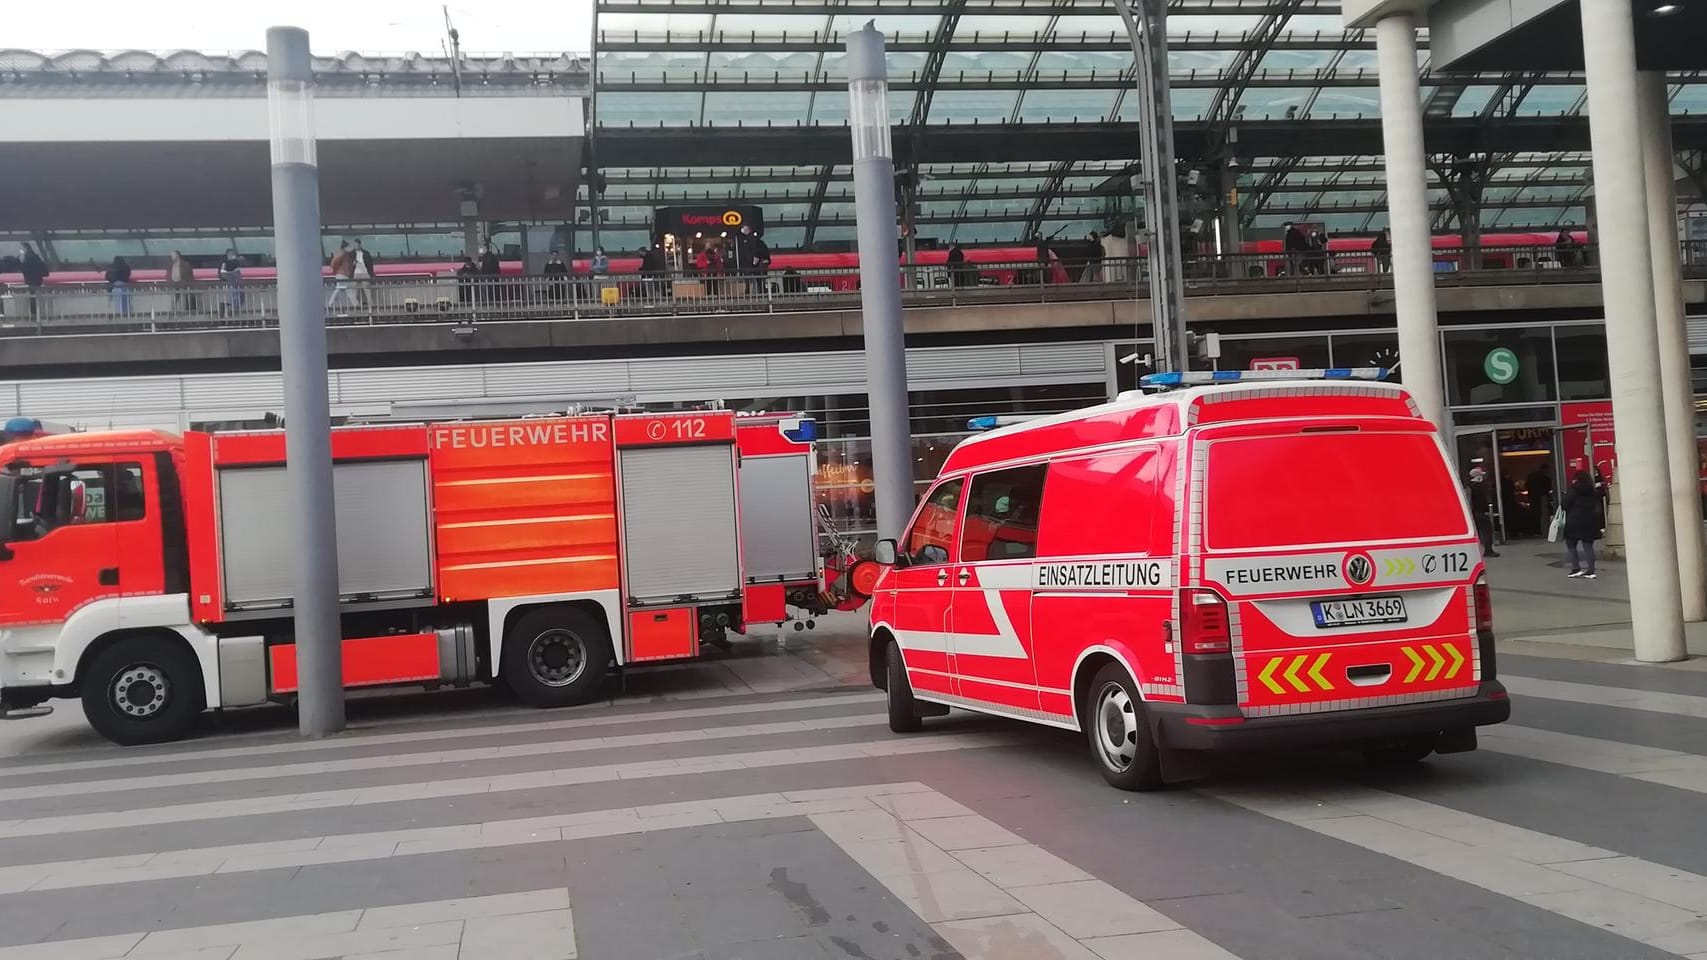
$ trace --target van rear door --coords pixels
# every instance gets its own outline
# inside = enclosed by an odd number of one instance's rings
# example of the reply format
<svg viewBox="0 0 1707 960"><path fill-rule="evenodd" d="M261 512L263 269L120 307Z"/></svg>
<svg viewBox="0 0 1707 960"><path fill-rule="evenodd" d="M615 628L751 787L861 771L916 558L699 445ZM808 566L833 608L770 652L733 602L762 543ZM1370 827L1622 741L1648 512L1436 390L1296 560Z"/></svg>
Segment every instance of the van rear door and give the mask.
<svg viewBox="0 0 1707 960"><path fill-rule="evenodd" d="M1206 428L1194 438L1195 500L1203 507L1192 538L1201 579L1229 598L1239 705L1248 716L1293 715L1473 696L1482 675L1473 612L1473 586L1483 563L1464 500L1436 436L1422 422L1348 419L1249 423Z"/></svg>

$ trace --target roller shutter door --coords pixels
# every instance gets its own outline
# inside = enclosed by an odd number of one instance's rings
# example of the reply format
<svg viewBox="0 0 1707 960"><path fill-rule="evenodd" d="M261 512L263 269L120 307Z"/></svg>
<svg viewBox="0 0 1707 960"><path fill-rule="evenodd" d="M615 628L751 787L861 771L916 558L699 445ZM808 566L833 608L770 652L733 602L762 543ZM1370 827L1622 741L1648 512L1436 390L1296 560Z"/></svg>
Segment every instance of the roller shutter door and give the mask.
<svg viewBox="0 0 1707 960"><path fill-rule="evenodd" d="M810 457L799 455L743 459L740 469L741 530L744 566L749 583L812 579L816 574L816 532L811 496Z"/></svg>
<svg viewBox="0 0 1707 960"><path fill-rule="evenodd" d="M620 461L625 580L630 601L642 603L734 599L741 592L733 445L719 445L639 447L620 450Z"/></svg>

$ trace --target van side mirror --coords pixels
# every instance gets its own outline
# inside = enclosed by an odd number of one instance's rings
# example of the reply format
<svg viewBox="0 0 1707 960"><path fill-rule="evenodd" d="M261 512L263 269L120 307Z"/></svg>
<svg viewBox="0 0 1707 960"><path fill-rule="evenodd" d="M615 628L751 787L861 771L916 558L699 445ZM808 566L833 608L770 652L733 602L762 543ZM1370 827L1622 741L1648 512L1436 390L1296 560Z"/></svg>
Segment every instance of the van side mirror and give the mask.
<svg viewBox="0 0 1707 960"><path fill-rule="evenodd" d="M874 551L874 560L880 564L893 567L901 565L898 550L897 540L889 539L883 539L876 543Z"/></svg>

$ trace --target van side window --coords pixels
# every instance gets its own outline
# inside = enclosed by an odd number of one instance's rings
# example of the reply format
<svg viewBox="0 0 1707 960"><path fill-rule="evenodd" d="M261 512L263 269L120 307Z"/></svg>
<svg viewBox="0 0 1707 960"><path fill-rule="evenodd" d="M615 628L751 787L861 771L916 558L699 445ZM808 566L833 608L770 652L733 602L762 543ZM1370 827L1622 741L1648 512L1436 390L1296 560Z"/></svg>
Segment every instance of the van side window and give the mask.
<svg viewBox="0 0 1707 960"><path fill-rule="evenodd" d="M990 472L974 477L968 493L966 515L962 531L959 558L961 562L1028 559L1036 556L1039 521L1043 507L1043 494L1048 467L1040 464Z"/></svg>
<svg viewBox="0 0 1707 960"><path fill-rule="evenodd" d="M1107 555L1158 555L1168 553L1173 521L1171 499L1158 483L1165 460L1155 447L1141 447L1051 463L1043 509L1052 517L1051 524L1043 529L1039 544L1039 557L1065 557Z"/></svg>
<svg viewBox="0 0 1707 960"><path fill-rule="evenodd" d="M931 491L905 539L904 550L912 566L936 566L948 563L953 554L954 538L961 491L965 481L958 478L941 483Z"/></svg>

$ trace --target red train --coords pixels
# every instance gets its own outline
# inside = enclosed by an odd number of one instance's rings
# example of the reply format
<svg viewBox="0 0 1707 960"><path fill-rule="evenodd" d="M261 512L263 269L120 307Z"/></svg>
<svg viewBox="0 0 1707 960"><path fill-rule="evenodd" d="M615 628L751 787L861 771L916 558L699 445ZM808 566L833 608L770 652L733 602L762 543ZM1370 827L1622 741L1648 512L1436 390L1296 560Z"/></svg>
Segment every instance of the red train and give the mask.
<svg viewBox="0 0 1707 960"><path fill-rule="evenodd" d="M794 269L815 285L840 290L858 289L857 253L778 252L772 256L772 276ZM1513 233L1486 233L1482 235L1483 269L1510 269L1530 264L1519 264L1526 250L1536 250L1535 260L1550 258L1559 235L1550 231ZM1008 286L1037 259L1033 246L963 247L967 263L984 280ZM1240 253L1245 259L1230 275L1249 275L1249 267L1260 266L1267 275L1276 275L1286 264L1281 239L1251 241L1241 245ZM375 269L380 277L413 278L455 275L458 262L379 261ZM1328 251L1337 268L1373 263L1369 252L1373 237L1338 237L1328 240ZM1052 241L1059 259L1049 268L1049 283L1069 282L1074 277L1069 267L1086 256L1085 240ZM102 269L56 270L47 277L47 284L96 284L104 282ZM1452 233L1432 237L1438 263L1457 263L1462 238ZM947 249L918 250L917 264L929 268L946 267ZM639 256L612 256L610 271L616 275L638 274ZM133 284L165 281L165 268L134 267ZM263 281L275 277L271 266L249 266L243 270L244 280ZM502 276L523 276L524 263L509 259L501 264ZM197 280L217 281L215 268L196 268ZM0 272L0 283L18 285L23 279L15 272ZM576 259L572 267L578 275L590 272L589 259ZM1569 231L1576 243L1587 243L1587 231Z"/></svg>

